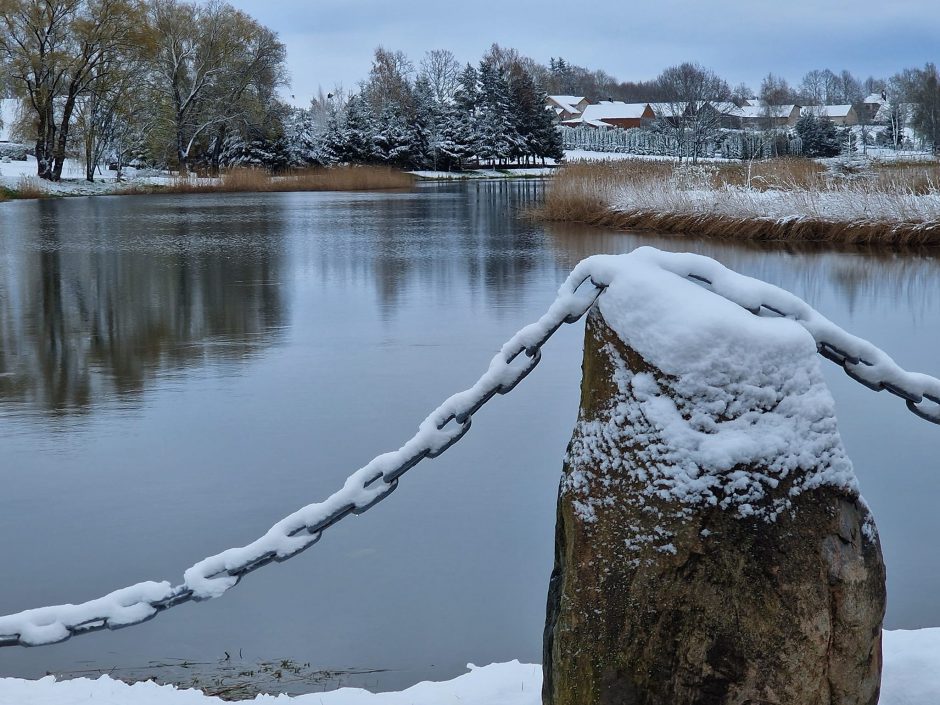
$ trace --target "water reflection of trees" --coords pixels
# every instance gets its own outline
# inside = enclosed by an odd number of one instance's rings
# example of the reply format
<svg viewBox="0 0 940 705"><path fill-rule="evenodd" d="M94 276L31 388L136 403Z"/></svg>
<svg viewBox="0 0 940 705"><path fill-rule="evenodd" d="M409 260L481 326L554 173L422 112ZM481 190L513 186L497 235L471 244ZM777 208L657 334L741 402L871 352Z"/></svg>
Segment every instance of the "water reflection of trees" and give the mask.
<svg viewBox="0 0 940 705"><path fill-rule="evenodd" d="M692 252L709 256L742 273L756 277L801 294L809 300L821 300L827 291L834 293L851 311L862 302L874 308L883 307L888 312L900 307L921 317L940 309L940 252L897 252L872 248L863 249L820 247L805 244L761 243L703 240L649 233L616 233L586 226L564 224L548 226L560 268L568 269L585 257L599 253L627 252L639 246L649 245L668 251Z"/></svg>
<svg viewBox="0 0 940 705"><path fill-rule="evenodd" d="M95 245L96 232L83 232L68 220L67 211L25 218L15 224L27 243L14 249L8 239L6 253L0 247L0 262L7 264L0 272L0 402L56 413L81 412L104 398L134 399L154 376L198 364L238 361L269 344L284 318L284 306L276 283L280 257L267 250L233 248L223 256L211 248L169 247L166 243L179 237L177 220L148 232L151 246L120 247L140 235L134 232L114 234L112 221L103 232L112 234L111 247Z"/></svg>
<svg viewBox="0 0 940 705"><path fill-rule="evenodd" d="M521 219L520 212L536 204L542 195L542 183L536 180L524 181L493 180L447 185L430 185L413 194L391 195L363 203L358 197L338 197L321 205L335 231L330 242L321 247L316 265L324 279L374 284L384 314L394 314L409 293L447 298L459 290L483 293L486 305L497 306L515 298L536 269L547 265L541 226Z"/></svg>

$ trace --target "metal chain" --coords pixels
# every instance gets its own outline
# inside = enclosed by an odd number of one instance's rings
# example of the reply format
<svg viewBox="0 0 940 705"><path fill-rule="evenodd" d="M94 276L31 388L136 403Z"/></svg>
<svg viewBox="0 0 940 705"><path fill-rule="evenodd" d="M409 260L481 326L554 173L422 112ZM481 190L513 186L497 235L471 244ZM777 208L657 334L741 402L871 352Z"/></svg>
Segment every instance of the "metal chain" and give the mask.
<svg viewBox="0 0 940 705"><path fill-rule="evenodd" d="M319 541L322 532L351 514L361 515L395 491L402 475L426 458L436 458L461 439L470 429L472 416L495 396L508 394L537 366L541 358L541 348L563 324L576 322L589 310L606 287L591 280L590 290L579 285L567 298L560 297L546 315L514 336L494 359L488 370L473 387L453 396L425 420L433 423L439 433L429 442L420 430L400 451L409 450L393 466L367 473L358 493L369 500L344 502L310 524L302 524L285 531L285 537L300 539L300 548L287 552L271 549L249 559L229 565L207 577L211 580L229 579L225 589L235 585L248 574L270 563L286 561ZM134 594L116 609L113 599L104 598L80 606L94 613L75 615L78 611L71 605L42 608L0 618L0 646L38 646L60 642L75 636L105 629L115 630L143 623L179 604L210 599L185 582L163 591L160 583L145 583L113 593L109 598L128 590ZM137 594L149 588L163 593L158 598L140 599ZM5 624L16 618L21 627L16 633L5 633ZM374 465L384 457L379 456L363 469ZM416 448L411 447L416 440L421 441ZM94 609L96 603L102 603L99 610ZM29 629L21 628L25 620Z"/></svg>
<svg viewBox="0 0 940 705"><path fill-rule="evenodd" d="M84 604L42 608L0 618L0 646L38 646L63 641L73 636L106 629L118 629L142 623L180 604L217 597L252 572L273 562L284 562L318 542L324 531L351 514L361 515L392 493L405 473L426 458L436 458L460 440L470 429L472 416L495 396L509 393L540 363L542 347L563 324L577 322L594 304L608 285L590 276L566 283L568 289L539 321L518 332L493 359L487 372L470 388L449 398L424 421L416 435L396 452L379 456L351 476L344 488L325 501L305 508L277 523L265 537L242 549L233 549L205 560L188 570L183 583L171 588L168 583L141 583ZM875 364L814 335L820 355L840 365L851 378L874 390L885 390L906 400L908 408L919 417L940 425L940 396L924 389L872 377ZM802 322L800 313L762 303L755 308L743 306L756 315L774 315ZM249 549L263 542L273 534L291 543L252 553ZM688 272L684 277L712 287L711 278ZM218 567L203 575L195 569L209 565ZM714 293L742 305L727 294L713 289ZM927 401L936 406L933 410L921 407ZM310 522L302 518L305 513L315 516Z"/></svg>

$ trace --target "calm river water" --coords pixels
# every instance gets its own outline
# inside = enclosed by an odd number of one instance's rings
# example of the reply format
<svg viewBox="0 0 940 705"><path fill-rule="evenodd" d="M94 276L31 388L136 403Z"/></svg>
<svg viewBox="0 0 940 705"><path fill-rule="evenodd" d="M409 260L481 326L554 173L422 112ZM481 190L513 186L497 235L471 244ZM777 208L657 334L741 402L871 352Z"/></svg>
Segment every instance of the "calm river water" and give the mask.
<svg viewBox="0 0 940 705"><path fill-rule="evenodd" d="M570 267L589 254L625 252L643 244L707 254L738 270L789 288L849 330L880 344L909 369L940 373L940 259L936 256L799 251L535 224L518 218L519 210L540 199L542 184L530 181L421 186L415 193L111 197L6 203L0 212L0 614L48 604L81 601L144 579L180 580L183 569L204 556L254 539L284 514L331 493L353 469L407 439L430 408L476 379L505 338L543 313ZM244 660L287 658L325 668L380 668L388 671L342 679L380 689L454 676L469 662L539 661L545 596L552 558L555 497L564 449L576 416L582 327L562 330L546 347L542 364L511 396L497 399L475 418L471 434L443 457L409 472L397 494L364 517L345 520L303 557L260 571L218 601L180 607L134 629L94 634L43 649L0 649L0 674L33 677L52 671L135 666L181 659L207 662L240 651ZM826 362L844 438L882 533L889 583L888 628L940 626L940 466L940 428L918 420L895 398L865 390Z"/></svg>

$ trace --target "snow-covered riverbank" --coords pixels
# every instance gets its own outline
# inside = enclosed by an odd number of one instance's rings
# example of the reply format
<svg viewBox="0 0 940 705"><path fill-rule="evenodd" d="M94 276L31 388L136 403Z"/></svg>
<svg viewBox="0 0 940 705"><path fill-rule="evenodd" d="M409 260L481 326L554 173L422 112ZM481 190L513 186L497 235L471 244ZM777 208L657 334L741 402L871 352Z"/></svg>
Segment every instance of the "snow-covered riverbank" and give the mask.
<svg viewBox="0 0 940 705"><path fill-rule="evenodd" d="M348 688L290 698L286 696L259 696L251 702L307 705L539 705L541 701L541 666L513 661L481 667L469 666L469 672L450 681L420 683L403 691L375 694L360 689ZM37 681L0 678L0 705L69 705L82 702L92 702L96 705L221 705L223 701L194 690L182 690L149 682L131 685L103 676L96 680L82 679L59 681L50 676ZM940 700L940 627L909 631L884 631L884 669L880 705L936 705Z"/></svg>
<svg viewBox="0 0 940 705"><path fill-rule="evenodd" d="M648 230L705 237L757 240L780 240L899 246L936 245L940 240L940 168L935 162L890 166L862 160L824 164L806 160L776 160L752 163L682 165L626 160L573 164L561 169L550 186L540 216L546 220L581 222L627 230Z"/></svg>
<svg viewBox="0 0 940 705"><path fill-rule="evenodd" d="M105 195L117 193L136 187L142 188L169 185L173 179L167 172L145 171L128 168L124 170L121 181L117 181L117 172L105 169L95 175L94 183L86 181L83 166L75 160L67 160L63 169L62 180L58 182L40 181L37 176L37 167L35 157L30 156L24 161L14 160L0 162L0 188L12 191L19 191L25 186L30 189L38 189L49 196L72 196Z"/></svg>

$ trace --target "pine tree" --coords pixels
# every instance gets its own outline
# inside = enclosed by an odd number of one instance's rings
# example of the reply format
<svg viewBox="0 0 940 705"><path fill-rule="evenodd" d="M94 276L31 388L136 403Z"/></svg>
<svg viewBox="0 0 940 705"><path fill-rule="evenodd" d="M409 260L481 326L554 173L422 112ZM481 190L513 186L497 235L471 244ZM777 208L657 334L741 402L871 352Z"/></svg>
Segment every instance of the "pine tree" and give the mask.
<svg viewBox="0 0 940 705"><path fill-rule="evenodd" d="M477 152L480 158L486 161L500 163L506 162L516 154L523 141L515 128L509 93L509 84L504 72L491 62L485 60L480 63L480 101L481 107L478 117L477 139L478 143Z"/></svg>
<svg viewBox="0 0 940 705"><path fill-rule="evenodd" d="M827 118L818 118L812 112L808 112L798 120L795 126L796 131L802 141L804 155L810 157L830 157L837 156L841 150L841 142L839 134L832 122Z"/></svg>
<svg viewBox="0 0 940 705"><path fill-rule="evenodd" d="M553 111L546 109L547 99L547 94L536 85L536 92L538 96L536 111L534 115L531 142L532 154L543 161L547 158L560 161L564 156L564 145L561 131L556 123Z"/></svg>
<svg viewBox="0 0 940 705"><path fill-rule="evenodd" d="M469 159L479 159L477 149L479 143L478 128L478 114L480 97L479 72L469 63L459 76L458 85L455 95L455 120L450 122L452 135L450 140L453 145L453 154L457 161L458 168L462 168Z"/></svg>
<svg viewBox="0 0 940 705"><path fill-rule="evenodd" d="M348 102L346 108L345 121L340 131L340 137L337 144L340 161L356 164L367 164L374 163L376 156L374 146L378 126L375 119L371 114L368 103L359 96L353 96Z"/></svg>

